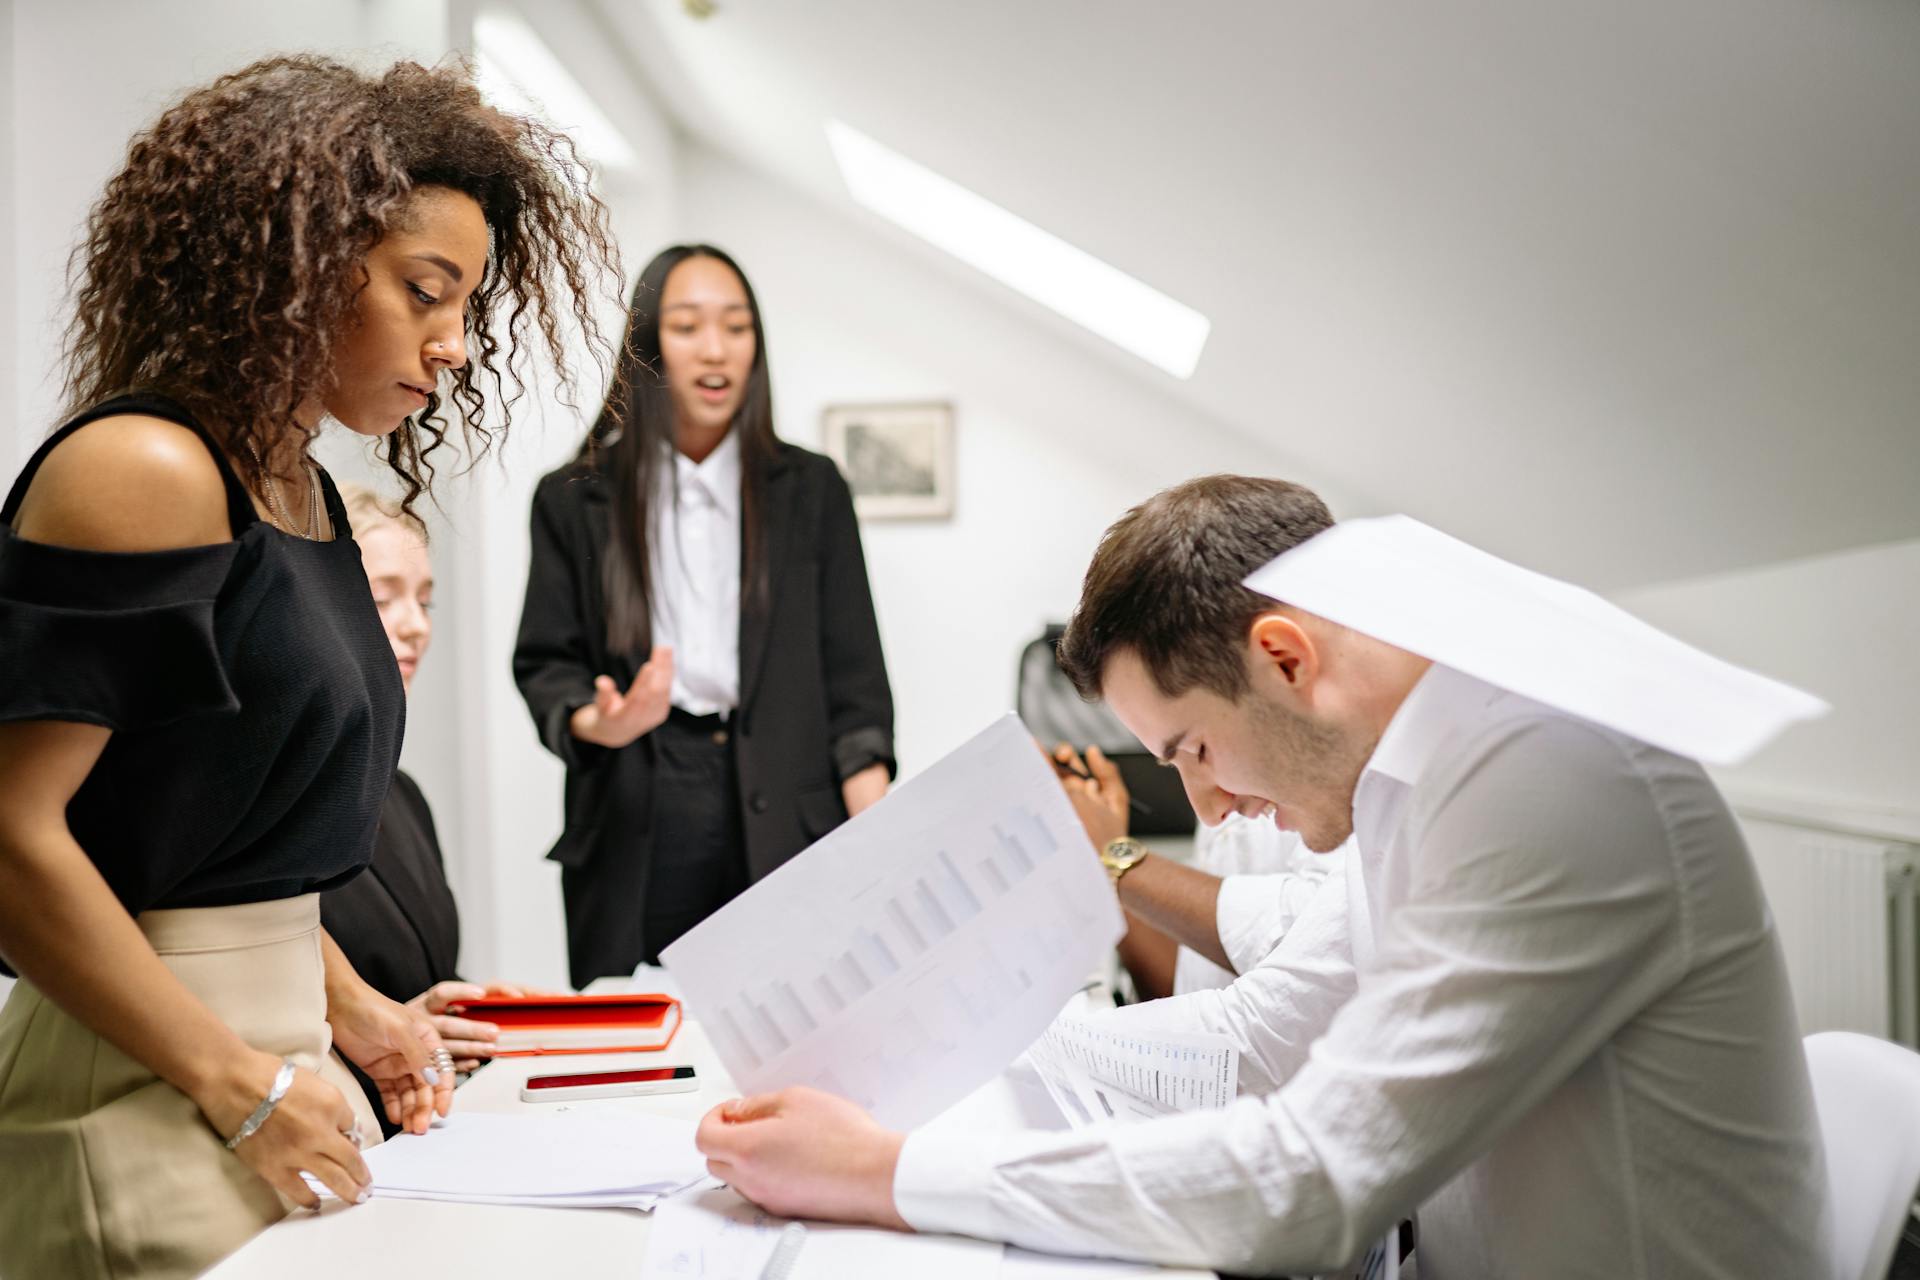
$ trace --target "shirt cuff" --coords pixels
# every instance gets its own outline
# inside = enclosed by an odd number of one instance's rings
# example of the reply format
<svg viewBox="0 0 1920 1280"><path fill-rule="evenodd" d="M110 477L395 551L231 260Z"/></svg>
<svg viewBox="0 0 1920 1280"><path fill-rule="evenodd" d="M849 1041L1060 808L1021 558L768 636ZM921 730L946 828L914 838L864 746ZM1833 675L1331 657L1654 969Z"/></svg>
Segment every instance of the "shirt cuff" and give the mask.
<svg viewBox="0 0 1920 1280"><path fill-rule="evenodd" d="M1244 974L1264 961L1285 931L1285 902L1282 892L1285 876L1278 874L1228 876L1221 882L1216 903L1216 927L1223 950L1237 973Z"/></svg>
<svg viewBox="0 0 1920 1280"><path fill-rule="evenodd" d="M897 1160L893 1189L896 1212L917 1232L965 1235L985 1239L994 1239L989 1193L997 1143L994 1136L919 1130L908 1133Z"/></svg>

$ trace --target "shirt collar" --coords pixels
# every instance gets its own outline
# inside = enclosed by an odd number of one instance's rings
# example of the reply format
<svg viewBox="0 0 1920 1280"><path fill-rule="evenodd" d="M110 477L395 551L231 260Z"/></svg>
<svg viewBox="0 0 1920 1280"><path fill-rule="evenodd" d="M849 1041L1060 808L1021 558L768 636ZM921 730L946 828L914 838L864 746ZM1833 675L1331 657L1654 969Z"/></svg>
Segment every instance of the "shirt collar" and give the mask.
<svg viewBox="0 0 1920 1280"><path fill-rule="evenodd" d="M696 463L674 448L672 453L677 483L683 488L696 487L703 491L723 514L730 517L738 516L740 507L742 471L741 449L737 429L730 429L718 446L702 462Z"/></svg>
<svg viewBox="0 0 1920 1280"><path fill-rule="evenodd" d="M1370 757L1365 772L1382 774L1411 786L1417 785L1442 743L1467 720L1503 694L1498 688L1435 662L1419 680L1396 711Z"/></svg>

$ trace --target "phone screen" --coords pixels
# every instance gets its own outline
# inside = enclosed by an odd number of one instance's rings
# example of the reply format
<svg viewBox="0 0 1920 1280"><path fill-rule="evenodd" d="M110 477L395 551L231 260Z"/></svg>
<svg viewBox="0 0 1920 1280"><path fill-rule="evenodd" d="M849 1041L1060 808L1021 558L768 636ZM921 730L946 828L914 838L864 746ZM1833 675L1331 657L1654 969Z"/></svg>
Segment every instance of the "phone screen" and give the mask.
<svg viewBox="0 0 1920 1280"><path fill-rule="evenodd" d="M531 1090L681 1080L693 1078L696 1072L692 1066L671 1067L561 1075L533 1076L526 1081L526 1088Z"/></svg>

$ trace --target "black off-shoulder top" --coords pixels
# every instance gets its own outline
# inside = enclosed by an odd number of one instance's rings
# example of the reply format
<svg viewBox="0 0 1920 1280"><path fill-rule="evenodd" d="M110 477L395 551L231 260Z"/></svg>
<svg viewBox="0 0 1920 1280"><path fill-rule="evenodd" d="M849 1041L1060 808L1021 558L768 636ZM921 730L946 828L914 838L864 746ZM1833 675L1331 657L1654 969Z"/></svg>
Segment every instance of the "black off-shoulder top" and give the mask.
<svg viewBox="0 0 1920 1280"><path fill-rule="evenodd" d="M307 541L262 522L219 446L187 411L167 398L136 394L101 404L61 428L31 457L0 512L0 721L61 720L102 725L115 732L68 807L69 828L129 912L274 900L333 887L355 876L369 861L379 813L398 761L405 705L398 668L378 617L338 493L323 472L323 492L337 535L332 542ZM199 434L223 472L233 541L147 553L108 553L40 544L13 533L14 515L38 466L54 446L90 421L130 412L169 419Z"/></svg>

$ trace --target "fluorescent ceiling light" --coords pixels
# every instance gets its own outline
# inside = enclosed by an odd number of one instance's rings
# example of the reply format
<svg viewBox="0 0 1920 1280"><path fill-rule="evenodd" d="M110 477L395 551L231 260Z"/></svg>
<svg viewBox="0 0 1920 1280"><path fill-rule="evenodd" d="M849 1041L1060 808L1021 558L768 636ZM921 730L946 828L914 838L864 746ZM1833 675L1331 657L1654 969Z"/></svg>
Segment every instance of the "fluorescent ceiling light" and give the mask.
<svg viewBox="0 0 1920 1280"><path fill-rule="evenodd" d="M825 125L830 144L852 197L865 207L1012 288L1180 379L1191 377L1211 329L1206 316L834 119Z"/></svg>
<svg viewBox="0 0 1920 1280"><path fill-rule="evenodd" d="M477 79L484 96L503 108L536 115L568 134L587 157L611 168L632 169L638 158L631 144L533 30L518 17L498 12L484 12L473 20Z"/></svg>

